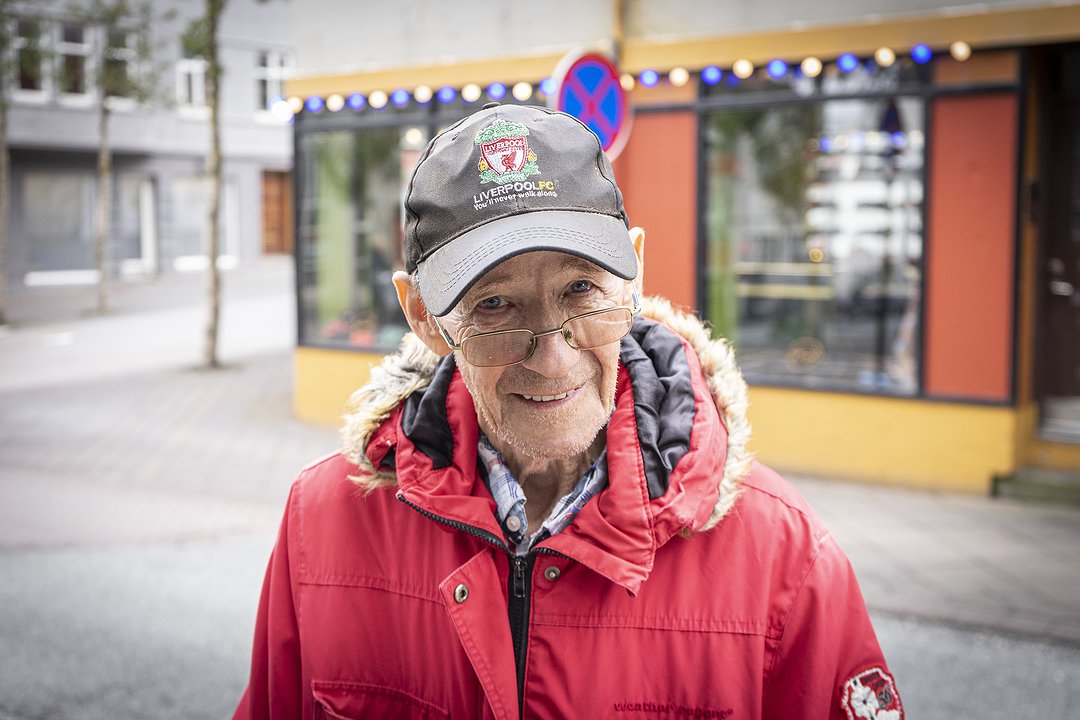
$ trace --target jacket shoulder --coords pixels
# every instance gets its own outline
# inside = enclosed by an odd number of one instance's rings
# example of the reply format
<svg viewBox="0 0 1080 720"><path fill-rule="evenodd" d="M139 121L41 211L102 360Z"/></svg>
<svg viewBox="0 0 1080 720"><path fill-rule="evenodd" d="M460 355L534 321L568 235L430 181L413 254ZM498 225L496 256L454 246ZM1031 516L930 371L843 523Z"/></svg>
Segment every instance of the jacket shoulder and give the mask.
<svg viewBox="0 0 1080 720"><path fill-rule="evenodd" d="M733 509L745 518L748 513L758 516L769 516L776 520L784 518L801 526L819 542L828 532L820 518L803 495L787 480L773 469L759 462L754 462L748 474L740 483L741 494Z"/></svg>

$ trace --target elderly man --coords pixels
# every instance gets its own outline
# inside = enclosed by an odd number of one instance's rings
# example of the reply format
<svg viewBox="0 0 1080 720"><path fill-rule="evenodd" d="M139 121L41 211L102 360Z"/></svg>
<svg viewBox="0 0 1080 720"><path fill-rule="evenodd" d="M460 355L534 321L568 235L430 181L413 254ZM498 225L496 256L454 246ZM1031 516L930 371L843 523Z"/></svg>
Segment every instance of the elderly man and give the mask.
<svg viewBox="0 0 1080 720"><path fill-rule="evenodd" d="M659 300L641 300L644 234L630 228L613 172L594 135L572 117L540 108L495 105L474 114L436 136L418 162L405 199L407 272L393 276L399 300L413 332L353 398L345 432L347 448L306 468L295 483L268 570L258 615L250 683L236 717L267 718L902 718L901 704L847 559L798 492L747 452L746 389L725 342L713 340L700 322Z"/></svg>

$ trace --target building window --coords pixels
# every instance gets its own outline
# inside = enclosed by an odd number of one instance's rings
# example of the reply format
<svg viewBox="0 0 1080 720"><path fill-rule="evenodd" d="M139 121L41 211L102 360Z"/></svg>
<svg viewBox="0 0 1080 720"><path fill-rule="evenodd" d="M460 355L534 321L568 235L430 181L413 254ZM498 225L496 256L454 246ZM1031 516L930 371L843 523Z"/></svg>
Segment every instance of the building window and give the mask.
<svg viewBox="0 0 1080 720"><path fill-rule="evenodd" d="M185 56L177 61L176 67L177 79L177 102L181 112L195 108L202 109L206 107L206 94L205 83L207 63L202 57L187 55L185 50Z"/></svg>
<svg viewBox="0 0 1080 720"><path fill-rule="evenodd" d="M107 97L131 98L133 94L133 79L134 63L136 55L134 34L123 31L112 30L107 33L107 42L104 55L104 66L103 85Z"/></svg>
<svg viewBox="0 0 1080 720"><path fill-rule="evenodd" d="M256 104L256 110L268 110L275 99L279 98L284 96L284 82L290 63L289 53L281 51L266 50L257 52L257 65L255 69L255 76L257 85Z"/></svg>
<svg viewBox="0 0 1080 720"><path fill-rule="evenodd" d="M12 44L16 56L17 68L16 89L19 95L26 96L42 95L45 89L44 56L41 45L41 26L39 21L30 19L20 19L15 22L15 33Z"/></svg>
<svg viewBox="0 0 1080 720"><path fill-rule="evenodd" d="M56 48L59 65L59 86L61 94L72 96L84 96L88 94L87 71L87 64L90 53L90 45L89 34L85 26L78 24L65 22L60 25L60 38Z"/></svg>
<svg viewBox="0 0 1080 720"><path fill-rule="evenodd" d="M333 131L304 134L301 141L299 234L301 291L301 339L304 344L348 346L385 350L393 349L408 329L392 284L392 272L403 267L402 244L402 201L405 185L427 139L427 130L417 127L391 127L348 131Z"/></svg>
<svg viewBox="0 0 1080 720"><path fill-rule="evenodd" d="M924 101L919 97L876 97L860 99L827 99L781 105L718 110L705 116L706 226L703 312L716 331L733 339L742 366L750 382L913 395L918 390L923 238Z"/></svg>

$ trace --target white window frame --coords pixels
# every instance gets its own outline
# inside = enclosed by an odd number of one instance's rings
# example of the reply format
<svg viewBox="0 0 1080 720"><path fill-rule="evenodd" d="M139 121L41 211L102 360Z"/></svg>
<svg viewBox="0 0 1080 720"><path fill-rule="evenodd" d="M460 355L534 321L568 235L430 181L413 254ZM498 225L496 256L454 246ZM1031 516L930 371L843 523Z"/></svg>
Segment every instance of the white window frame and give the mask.
<svg viewBox="0 0 1080 720"><path fill-rule="evenodd" d="M26 18L12 18L8 29L12 38L13 66L14 71L11 80L12 99L21 103L43 104L47 102L51 90L52 80L46 60L49 23L41 18L24 17ZM27 39L20 35L18 25L20 21L36 23L38 34L37 43L42 52L39 62L39 69L40 89L35 90L22 88L20 84L21 66L19 59L19 53L28 44Z"/></svg>
<svg viewBox="0 0 1080 720"><path fill-rule="evenodd" d="M182 57L176 61L176 90L177 108L179 115L183 118L203 120L209 117L209 108L206 102L206 77L207 63L205 58L198 57ZM190 78L191 97L187 97L188 85L187 79Z"/></svg>
<svg viewBox="0 0 1080 720"><path fill-rule="evenodd" d="M57 70L56 93L60 104L73 107L88 107L94 102L96 93L92 80L93 66L93 46L96 34L92 25L65 21L60 21L55 24L53 50L56 56ZM62 77L65 56L80 56L84 58L83 71L85 92L81 93L64 92ZM83 42L79 43L65 42L63 35L65 25L80 25L83 30Z"/></svg>
<svg viewBox="0 0 1080 720"><path fill-rule="evenodd" d="M284 97L284 83L292 73L292 54L289 50L261 48L256 53L256 61L253 74L256 84L256 100L261 95L260 86L264 81L267 85L267 106L255 108L256 119L262 121L271 121L275 124L280 124L280 120L274 117L269 107L274 97ZM266 54L266 65L260 65L258 59L261 54Z"/></svg>

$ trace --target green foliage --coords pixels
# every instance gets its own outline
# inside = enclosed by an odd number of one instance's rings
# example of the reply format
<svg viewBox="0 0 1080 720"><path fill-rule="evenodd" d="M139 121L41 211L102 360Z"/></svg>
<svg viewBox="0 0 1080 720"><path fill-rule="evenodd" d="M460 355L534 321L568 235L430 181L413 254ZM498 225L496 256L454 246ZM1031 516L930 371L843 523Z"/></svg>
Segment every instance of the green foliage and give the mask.
<svg viewBox="0 0 1080 720"><path fill-rule="evenodd" d="M68 6L66 18L83 26L100 28L106 40L105 46L93 66L96 70L88 79L99 92L102 98L113 97L126 98L141 104L161 99L161 78L165 71L164 65L155 62L159 48L154 42L152 32L154 23L171 20L175 12L155 14L150 0L93 0L88 3ZM64 77L65 67L61 64L61 83L67 82Z"/></svg>

